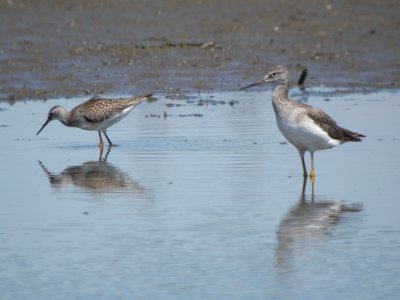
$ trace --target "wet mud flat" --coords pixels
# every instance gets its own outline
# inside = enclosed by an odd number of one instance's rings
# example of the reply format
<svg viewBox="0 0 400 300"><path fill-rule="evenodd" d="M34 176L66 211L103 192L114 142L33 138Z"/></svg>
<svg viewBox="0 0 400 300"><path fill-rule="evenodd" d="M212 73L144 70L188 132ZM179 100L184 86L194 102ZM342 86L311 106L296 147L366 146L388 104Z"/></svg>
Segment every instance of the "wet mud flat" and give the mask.
<svg viewBox="0 0 400 300"><path fill-rule="evenodd" d="M76 96L101 93L136 93L142 91L165 92L180 90L191 92L214 90L219 91L235 90L246 82L262 75L267 65L284 64L290 68L295 79L304 67L308 68L310 76L306 79L309 85L341 86L351 89L368 89L400 87L400 54L398 50L398 33L400 29L400 3L396 1L374 1L350 2L342 0L332 2L326 1L248 1L188 1L175 0L159 1L51 1L41 0L32 2L9 0L0 2L0 100L41 99Z"/></svg>

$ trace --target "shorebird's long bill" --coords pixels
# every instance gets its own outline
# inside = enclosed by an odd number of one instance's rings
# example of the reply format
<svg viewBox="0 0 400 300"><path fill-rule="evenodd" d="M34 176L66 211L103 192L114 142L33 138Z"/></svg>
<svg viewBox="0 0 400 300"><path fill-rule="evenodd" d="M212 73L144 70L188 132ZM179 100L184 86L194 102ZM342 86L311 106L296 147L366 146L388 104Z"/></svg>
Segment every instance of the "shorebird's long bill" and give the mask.
<svg viewBox="0 0 400 300"><path fill-rule="evenodd" d="M260 80L256 81L256 82L246 86L239 89L241 91L252 87L257 86L263 83L263 81L261 80Z"/></svg>
<svg viewBox="0 0 400 300"><path fill-rule="evenodd" d="M36 135L40 135L39 134L50 121L50 119L47 119L46 121L37 133Z"/></svg>

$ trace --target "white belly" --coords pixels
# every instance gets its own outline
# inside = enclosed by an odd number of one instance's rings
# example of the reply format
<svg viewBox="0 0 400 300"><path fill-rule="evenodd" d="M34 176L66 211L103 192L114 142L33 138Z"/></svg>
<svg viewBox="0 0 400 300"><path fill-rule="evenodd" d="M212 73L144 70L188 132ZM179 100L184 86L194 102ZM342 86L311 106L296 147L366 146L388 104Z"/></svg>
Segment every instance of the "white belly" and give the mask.
<svg viewBox="0 0 400 300"><path fill-rule="evenodd" d="M277 116L277 123L278 127L287 140L297 148L303 150L307 150L313 152L319 150L328 149L336 146L340 144L340 141L333 139L324 131L310 119L306 118L298 122L293 120L287 119L283 119Z"/></svg>
<svg viewBox="0 0 400 300"><path fill-rule="evenodd" d="M104 130L118 122L125 118L129 113L132 109L134 107L130 107L126 109L122 112L123 113L114 116L104 121L99 125L99 129Z"/></svg>
<svg viewBox="0 0 400 300"><path fill-rule="evenodd" d="M127 116L134 106L132 106L125 109L125 110L120 113L113 116L101 122L83 122L76 127L78 127L85 130L99 130L103 131L107 129L109 127L120 121Z"/></svg>

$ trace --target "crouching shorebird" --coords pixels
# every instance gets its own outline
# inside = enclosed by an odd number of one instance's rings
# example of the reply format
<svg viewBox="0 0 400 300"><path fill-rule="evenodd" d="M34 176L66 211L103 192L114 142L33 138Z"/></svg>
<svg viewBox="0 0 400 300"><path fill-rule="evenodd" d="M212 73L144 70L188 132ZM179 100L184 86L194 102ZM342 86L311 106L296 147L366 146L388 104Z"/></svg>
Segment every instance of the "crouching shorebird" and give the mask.
<svg viewBox="0 0 400 300"><path fill-rule="evenodd" d="M98 131L100 140L99 147L103 149L103 142L101 133L103 133L111 147L112 143L106 133L106 129L126 117L133 108L138 104L152 96L152 94L145 94L138 96L130 97L126 98L112 99L103 98L96 96L68 111L64 107L57 105L50 109L47 119L36 135L38 135L44 128L47 124L54 120L58 120L63 124L69 127L77 127L86 130L94 130Z"/></svg>
<svg viewBox="0 0 400 300"><path fill-rule="evenodd" d="M305 151L309 151L311 155L311 167L310 178L314 179L315 174L314 167L314 151L328 149L349 141L360 142L364 135L342 128L329 116L321 110L305 104L292 100L288 98L288 93L290 86L289 72L284 66L273 66L263 78L251 84L240 89L241 90L268 83L274 83L274 88L272 98L272 102L278 127L287 140L296 147L299 152L302 163L304 177L308 176L304 158Z"/></svg>

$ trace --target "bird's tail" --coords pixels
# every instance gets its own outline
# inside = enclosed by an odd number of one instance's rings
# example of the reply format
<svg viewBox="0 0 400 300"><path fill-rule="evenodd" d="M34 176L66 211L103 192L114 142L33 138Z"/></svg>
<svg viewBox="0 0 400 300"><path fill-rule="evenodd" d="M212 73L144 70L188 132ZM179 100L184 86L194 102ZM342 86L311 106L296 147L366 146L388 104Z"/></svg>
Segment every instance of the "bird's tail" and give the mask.
<svg viewBox="0 0 400 300"><path fill-rule="evenodd" d="M361 142L363 137L364 139L366 136L362 134L354 132L351 131L343 128L341 128L342 130L341 135L342 135L340 139L343 142L347 142L351 141L356 142Z"/></svg>
<svg viewBox="0 0 400 300"><path fill-rule="evenodd" d="M150 93L146 93L148 94L138 95L140 96L135 96L125 99L126 101L130 103L130 105L136 105L144 101L146 101L154 94Z"/></svg>

